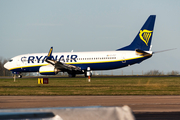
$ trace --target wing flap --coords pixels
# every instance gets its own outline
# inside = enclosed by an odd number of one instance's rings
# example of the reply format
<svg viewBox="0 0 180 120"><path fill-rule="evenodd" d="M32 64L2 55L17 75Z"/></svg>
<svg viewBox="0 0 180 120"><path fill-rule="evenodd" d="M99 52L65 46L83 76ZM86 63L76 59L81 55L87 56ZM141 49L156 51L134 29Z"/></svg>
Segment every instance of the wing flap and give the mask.
<svg viewBox="0 0 180 120"><path fill-rule="evenodd" d="M55 68L65 71L81 71L81 68L73 65L71 65L64 63L56 61L55 66Z"/></svg>

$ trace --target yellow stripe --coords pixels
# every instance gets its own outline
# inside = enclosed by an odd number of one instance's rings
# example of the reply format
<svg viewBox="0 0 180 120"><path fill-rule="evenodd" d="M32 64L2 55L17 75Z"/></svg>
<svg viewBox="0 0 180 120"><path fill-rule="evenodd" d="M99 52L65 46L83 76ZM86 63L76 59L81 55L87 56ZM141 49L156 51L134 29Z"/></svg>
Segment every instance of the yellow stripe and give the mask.
<svg viewBox="0 0 180 120"><path fill-rule="evenodd" d="M10 70L21 68L28 67L32 67L41 66L45 66L50 64L39 64L41 65L36 65L26 66L22 66L9 69Z"/></svg>
<svg viewBox="0 0 180 120"><path fill-rule="evenodd" d="M42 71L39 73L44 73L51 72L55 72L53 71Z"/></svg>

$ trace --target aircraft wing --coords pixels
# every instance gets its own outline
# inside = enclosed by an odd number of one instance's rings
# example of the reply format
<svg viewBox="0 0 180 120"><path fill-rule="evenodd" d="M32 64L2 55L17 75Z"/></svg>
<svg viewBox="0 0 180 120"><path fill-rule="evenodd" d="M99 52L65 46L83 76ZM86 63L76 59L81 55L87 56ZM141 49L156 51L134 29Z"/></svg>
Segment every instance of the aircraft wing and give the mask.
<svg viewBox="0 0 180 120"><path fill-rule="evenodd" d="M51 47L51 48L46 59L45 60L46 62L51 64L52 65L56 68L60 70L61 71L81 71L81 68L73 65L71 65L61 62L54 60L52 60L52 53L53 47Z"/></svg>
<svg viewBox="0 0 180 120"><path fill-rule="evenodd" d="M51 64L56 68L62 71L81 71L81 68L73 65L71 65L57 61L48 59L45 60L45 61Z"/></svg>

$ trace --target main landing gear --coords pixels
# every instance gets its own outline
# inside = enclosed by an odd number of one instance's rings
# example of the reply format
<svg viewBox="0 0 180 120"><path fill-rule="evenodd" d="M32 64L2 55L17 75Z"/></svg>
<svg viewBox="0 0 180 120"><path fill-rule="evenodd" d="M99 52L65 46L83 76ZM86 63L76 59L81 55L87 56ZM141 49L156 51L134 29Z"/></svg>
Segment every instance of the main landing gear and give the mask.
<svg viewBox="0 0 180 120"><path fill-rule="evenodd" d="M76 74L84 74L85 77L89 77L88 76L92 77L92 72L90 68L91 67L87 67L87 70L83 70L78 72L74 71L76 72L68 72L68 76L72 78L72 77L76 77Z"/></svg>
<svg viewBox="0 0 180 120"><path fill-rule="evenodd" d="M74 73L70 74L67 75L70 77L76 77L76 74Z"/></svg>

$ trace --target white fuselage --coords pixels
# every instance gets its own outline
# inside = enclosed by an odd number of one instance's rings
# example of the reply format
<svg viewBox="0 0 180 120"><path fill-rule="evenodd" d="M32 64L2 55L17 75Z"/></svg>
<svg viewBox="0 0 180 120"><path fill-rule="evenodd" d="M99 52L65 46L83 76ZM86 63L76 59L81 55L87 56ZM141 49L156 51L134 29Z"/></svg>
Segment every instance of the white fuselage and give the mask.
<svg viewBox="0 0 180 120"><path fill-rule="evenodd" d="M80 66L82 70L88 68L86 67L90 67L92 71L93 70L99 70L114 69L124 67L132 64L139 63L145 59L147 59L147 55L146 57L139 55L134 51L102 51L100 52L73 52L53 53L52 55L54 60L57 61L64 63L73 65L78 66ZM47 55L47 53L36 53L34 54L27 54L21 55L14 57L8 62L4 65L8 70L20 72L37 72L39 71L39 67L49 65L49 63L45 62L45 59ZM149 51L145 51L151 54L153 52Z"/></svg>

